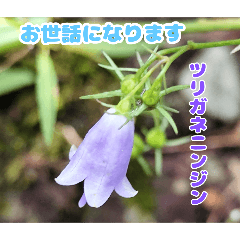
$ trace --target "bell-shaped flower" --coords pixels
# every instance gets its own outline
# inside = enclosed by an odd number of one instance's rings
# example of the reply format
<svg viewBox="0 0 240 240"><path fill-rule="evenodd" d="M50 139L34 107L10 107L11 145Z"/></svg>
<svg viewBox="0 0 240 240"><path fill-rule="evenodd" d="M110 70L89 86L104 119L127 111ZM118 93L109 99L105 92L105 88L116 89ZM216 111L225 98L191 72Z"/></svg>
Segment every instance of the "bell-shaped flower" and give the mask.
<svg viewBox="0 0 240 240"><path fill-rule="evenodd" d="M89 206L98 208L104 204L114 190L121 196L127 198L134 197L137 193L133 188L127 178L126 175L132 151L134 134L134 124L133 120L129 122L121 128L120 127L127 121L126 117L119 115L114 115L115 109L109 109L93 127L89 131L86 135L83 141L77 149L73 147L71 149L69 155L70 162L57 178L54 180L61 185L74 185L84 180L84 192L78 204L82 208L87 202Z"/></svg>

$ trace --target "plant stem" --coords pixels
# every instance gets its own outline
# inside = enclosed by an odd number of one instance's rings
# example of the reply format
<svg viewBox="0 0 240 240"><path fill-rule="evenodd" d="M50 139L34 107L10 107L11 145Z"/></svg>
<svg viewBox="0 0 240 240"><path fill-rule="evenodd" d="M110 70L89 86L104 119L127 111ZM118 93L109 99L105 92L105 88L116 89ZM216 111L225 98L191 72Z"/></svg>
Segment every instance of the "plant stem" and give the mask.
<svg viewBox="0 0 240 240"><path fill-rule="evenodd" d="M151 75L159 66L159 65L163 63L163 59L162 61L159 61L155 66L151 68L148 72L142 79L138 85L123 99L126 100L132 97L145 83Z"/></svg>
<svg viewBox="0 0 240 240"><path fill-rule="evenodd" d="M190 49L191 48L187 45L183 46L182 46L179 51L174 54L170 57L168 62L167 62L158 76L155 80L151 88L152 91L156 89L157 91L158 86L162 85L161 84L162 78L170 66L172 62L176 59L181 55Z"/></svg>

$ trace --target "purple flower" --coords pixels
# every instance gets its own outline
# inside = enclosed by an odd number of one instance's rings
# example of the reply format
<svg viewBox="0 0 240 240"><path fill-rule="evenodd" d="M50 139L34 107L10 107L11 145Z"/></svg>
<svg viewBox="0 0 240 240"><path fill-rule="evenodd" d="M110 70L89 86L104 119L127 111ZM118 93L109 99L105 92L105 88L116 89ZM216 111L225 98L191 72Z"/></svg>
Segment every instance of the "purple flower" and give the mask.
<svg viewBox="0 0 240 240"><path fill-rule="evenodd" d="M98 208L104 204L114 190L121 196L127 198L134 197L137 193L131 185L126 176L128 166L133 146L134 130L134 122L130 121L120 129L119 128L126 122L126 117L119 115L110 115L115 112L115 109L109 109L102 117L89 131L76 151L73 146L70 150L69 156L70 162L57 178L54 180L61 185L74 185L84 180L84 192L78 204L82 208L87 202L89 206Z"/></svg>

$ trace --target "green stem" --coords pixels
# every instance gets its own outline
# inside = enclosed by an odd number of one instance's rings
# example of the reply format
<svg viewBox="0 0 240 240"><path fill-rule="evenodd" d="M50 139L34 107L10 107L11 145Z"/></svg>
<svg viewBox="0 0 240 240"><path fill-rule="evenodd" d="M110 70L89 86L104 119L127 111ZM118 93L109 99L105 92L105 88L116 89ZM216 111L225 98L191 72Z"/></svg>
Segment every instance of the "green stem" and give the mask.
<svg viewBox="0 0 240 240"><path fill-rule="evenodd" d="M187 34L186 33L208 32L217 31L229 31L236 30L240 29L240 20L238 19L228 18L230 19L219 19L215 20L211 19L198 19L197 21L185 22L181 22L186 26L186 30L181 33Z"/></svg>
<svg viewBox="0 0 240 240"><path fill-rule="evenodd" d="M163 63L163 61L159 61L155 66L151 68L148 72L142 79L138 85L123 99L126 100L132 97L145 83L151 75L159 66L159 65Z"/></svg>
<svg viewBox="0 0 240 240"><path fill-rule="evenodd" d="M178 22L182 23L186 26L186 30L181 32L182 34L193 33L209 32L216 31L228 31L239 30L240 28L240 19L238 18L213 19L205 18L206 19L201 18L199 19L188 21L179 21L178 19ZM152 22L150 21L138 21L138 22L142 27L146 24L148 24ZM113 24L120 24L124 26L125 22L118 21L114 22L113 20ZM158 23L163 24L168 23L165 21L158 21ZM97 22L92 22L95 23L99 23Z"/></svg>
<svg viewBox="0 0 240 240"><path fill-rule="evenodd" d="M173 61L178 58L178 57L184 53L189 50L189 46L188 45L182 46L181 49L170 57L168 62L167 62L158 76L155 80L151 88L152 91L156 89L157 91L158 87L158 86L162 85L161 84L162 79L168 69Z"/></svg>
<svg viewBox="0 0 240 240"><path fill-rule="evenodd" d="M157 127L160 125L159 112L155 109L151 111L154 122L154 126Z"/></svg>
<svg viewBox="0 0 240 240"><path fill-rule="evenodd" d="M224 46L235 45L239 45L240 43L240 39L233 39L235 40L230 40L214 42L200 43L194 43L193 41L189 41L187 42L190 47L191 50L201 49L206 48L219 47Z"/></svg>
<svg viewBox="0 0 240 240"><path fill-rule="evenodd" d="M155 171L157 176L160 176L162 173L162 152L160 148L156 149L155 150Z"/></svg>

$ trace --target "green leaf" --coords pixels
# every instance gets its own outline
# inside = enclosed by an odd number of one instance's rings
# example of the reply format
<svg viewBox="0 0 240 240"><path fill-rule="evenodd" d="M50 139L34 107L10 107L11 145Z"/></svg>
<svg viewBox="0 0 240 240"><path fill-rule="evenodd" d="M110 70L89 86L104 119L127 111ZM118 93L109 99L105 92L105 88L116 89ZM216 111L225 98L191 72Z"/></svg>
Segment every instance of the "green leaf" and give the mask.
<svg viewBox="0 0 240 240"><path fill-rule="evenodd" d="M189 136L185 136L187 137L177 138L179 139L168 140L166 141L165 146L177 146L185 144L190 142L191 141L191 137Z"/></svg>
<svg viewBox="0 0 240 240"><path fill-rule="evenodd" d="M118 96L122 96L123 95L121 91L122 90L115 90L113 91L100 93L98 94L88 95L80 97L80 99L95 99L106 98Z"/></svg>
<svg viewBox="0 0 240 240"><path fill-rule="evenodd" d="M140 107L139 107L135 110L132 112L132 117L135 117L143 113L148 107L145 103L142 103Z"/></svg>
<svg viewBox="0 0 240 240"><path fill-rule="evenodd" d="M168 107L164 105L162 105L163 108L168 111L175 113L179 113L179 111L175 109Z"/></svg>
<svg viewBox="0 0 240 240"><path fill-rule="evenodd" d="M45 143L49 146L52 142L55 124L57 115L58 101L58 91L57 76L55 71L53 62L47 51L43 51L36 56L37 79L36 82L36 94L40 117L40 124L42 132L44 136Z"/></svg>
<svg viewBox="0 0 240 240"><path fill-rule="evenodd" d="M186 89L190 88L190 85L176 85L178 86L173 86L166 89L167 90L162 90L159 94L160 97L162 97L170 93L177 91Z"/></svg>
<svg viewBox="0 0 240 240"><path fill-rule="evenodd" d="M102 102L101 101L97 99L97 102L101 104L101 105L109 108L113 108L117 106L110 104L109 104Z"/></svg>
<svg viewBox="0 0 240 240"><path fill-rule="evenodd" d="M0 54L5 53L12 49L30 46L20 42L19 38L20 32L20 26L24 24L23 20L18 18L0 18ZM47 18L37 18L33 17L35 18L30 18L25 20L30 22L35 25L36 24L42 25L40 24L46 22L47 22Z"/></svg>
<svg viewBox="0 0 240 240"><path fill-rule="evenodd" d="M160 176L162 173L162 152L160 148L156 148L155 151L155 171L157 176Z"/></svg>
<svg viewBox="0 0 240 240"><path fill-rule="evenodd" d="M176 125L170 114L158 104L156 108L157 108L162 115L166 118L172 127L176 135L177 134L178 134L177 126Z"/></svg>
<svg viewBox="0 0 240 240"><path fill-rule="evenodd" d="M140 52L136 52L137 59L140 66L141 67L143 67L144 63L139 53ZM158 49L158 46L156 46L154 50L152 52L150 56L146 62L150 61L153 56L154 58L154 56ZM145 85L147 91L151 86L150 77L146 82ZM148 74L147 73L147 69L144 70L144 75ZM143 44L142 46L146 49L146 46L145 48Z"/></svg>
<svg viewBox="0 0 240 240"><path fill-rule="evenodd" d="M17 69L11 69L11 68L7 70L0 73L0 95L3 95L15 90L18 90L22 88L33 84L34 82L34 73L30 70L21 68Z"/></svg>
<svg viewBox="0 0 240 240"><path fill-rule="evenodd" d="M164 117L163 116L160 127L162 130L162 131L166 132L165 131L167 128L169 123L167 119Z"/></svg>
<svg viewBox="0 0 240 240"><path fill-rule="evenodd" d="M110 44L106 42L103 42L96 44L91 43L87 44L81 43L83 44L77 45L66 45L60 46L63 48L68 51L69 51L80 54L95 58L97 60L96 61L100 62L100 56L102 51L107 52L110 57L115 58L125 58L133 56L133 54L137 51L141 53L143 53L147 51L143 48L142 43L146 44L146 42L142 41L138 43L134 44L127 44L124 39L123 43L114 44ZM158 44L147 44L149 48L153 49L156 45L160 45Z"/></svg>
<svg viewBox="0 0 240 240"><path fill-rule="evenodd" d="M137 158L138 163L140 164L142 168L146 175L151 176L152 176L152 171L147 161L146 161L140 154Z"/></svg>
<svg viewBox="0 0 240 240"><path fill-rule="evenodd" d="M136 72L138 71L138 68L117 68L121 71L125 71ZM109 70L115 70L115 68L111 66L101 64L97 64L101 67Z"/></svg>
<svg viewBox="0 0 240 240"><path fill-rule="evenodd" d="M140 67L141 67L145 64L144 63L139 52L137 50L136 54L137 60L138 62Z"/></svg>
<svg viewBox="0 0 240 240"><path fill-rule="evenodd" d="M20 30L17 29L13 27L10 26L0 27L0 54L5 53L14 48L20 47L24 47L27 45L25 45L19 41L19 38Z"/></svg>
<svg viewBox="0 0 240 240"><path fill-rule="evenodd" d="M124 76L121 72L117 66L109 56L103 51L104 56L105 56L111 65L114 69L114 70L120 79L121 80L125 79L124 78Z"/></svg>

